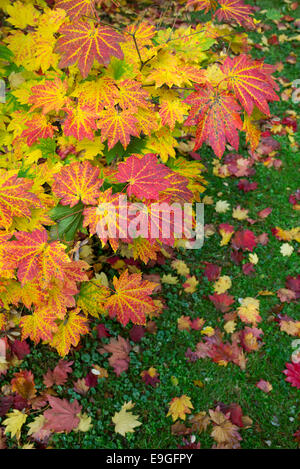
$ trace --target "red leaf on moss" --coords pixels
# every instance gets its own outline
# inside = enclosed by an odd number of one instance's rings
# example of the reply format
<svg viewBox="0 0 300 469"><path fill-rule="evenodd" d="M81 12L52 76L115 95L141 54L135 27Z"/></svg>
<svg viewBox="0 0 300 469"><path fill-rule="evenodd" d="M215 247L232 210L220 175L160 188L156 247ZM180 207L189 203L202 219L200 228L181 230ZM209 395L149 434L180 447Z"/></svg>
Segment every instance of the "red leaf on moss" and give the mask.
<svg viewBox="0 0 300 469"><path fill-rule="evenodd" d="M256 238L253 232L249 230L241 230L237 232L236 232L233 238L232 239L232 244L235 249L239 249L251 251L251 253L256 246L257 245Z"/></svg>
<svg viewBox="0 0 300 469"><path fill-rule="evenodd" d="M292 387L297 387L295 388L300 389L300 363L286 363L286 369L282 372L287 376L285 380L286 381L290 383Z"/></svg>

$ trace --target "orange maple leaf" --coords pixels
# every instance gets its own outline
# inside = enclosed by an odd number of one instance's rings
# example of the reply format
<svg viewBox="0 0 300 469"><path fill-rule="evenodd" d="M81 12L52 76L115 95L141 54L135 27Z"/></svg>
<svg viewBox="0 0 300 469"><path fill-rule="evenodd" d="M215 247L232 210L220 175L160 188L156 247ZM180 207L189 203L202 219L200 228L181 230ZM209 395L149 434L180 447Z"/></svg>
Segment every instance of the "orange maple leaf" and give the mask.
<svg viewBox="0 0 300 469"><path fill-rule="evenodd" d="M59 173L54 174L54 183L52 186L52 190L55 195L61 199L60 203L63 205L70 205L71 208L81 200L85 205L96 205L99 194L99 190L104 180L99 179L99 168L95 167L88 161L80 162L76 161L62 168Z"/></svg>
<svg viewBox="0 0 300 469"><path fill-rule="evenodd" d="M43 83L39 85L33 86L31 89L31 94L29 98L29 103L34 105L30 108L30 112L38 108L42 108L42 113L46 114L52 111L59 112L64 106L68 98L66 97L67 85L66 81L62 82L60 78L56 77L54 81L47 80Z"/></svg>
<svg viewBox="0 0 300 469"><path fill-rule="evenodd" d="M31 233L23 232L22 231L15 233L16 240L8 241L5 246L5 249L2 255L4 264L7 264L8 269L17 269L18 280L23 284L37 278L43 289L50 282L53 277L63 280L64 274L63 265L71 260L64 251L66 247L56 241L47 243L47 230L35 230Z"/></svg>
<svg viewBox="0 0 300 469"><path fill-rule="evenodd" d="M116 317L121 324L125 326L130 320L135 324L144 325L146 321L146 314L155 310L155 305L149 295L150 295L156 286L153 282L143 281L141 273L129 275L128 270L125 270L119 278L115 277L113 279L115 293L110 296L106 302L106 306L111 317Z"/></svg>
<svg viewBox="0 0 300 469"><path fill-rule="evenodd" d="M23 217L30 218L32 208L41 208L42 205L37 196L30 191L33 185L33 181L28 179L18 177L18 171L12 170L8 171L0 168L0 227L8 230L13 221L13 217Z"/></svg>

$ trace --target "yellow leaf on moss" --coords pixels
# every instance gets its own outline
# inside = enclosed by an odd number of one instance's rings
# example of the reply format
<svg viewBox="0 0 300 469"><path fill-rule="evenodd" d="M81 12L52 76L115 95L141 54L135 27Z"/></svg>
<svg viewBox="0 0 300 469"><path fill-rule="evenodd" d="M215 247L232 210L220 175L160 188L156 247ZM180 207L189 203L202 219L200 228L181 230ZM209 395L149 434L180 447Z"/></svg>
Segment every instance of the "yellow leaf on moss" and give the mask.
<svg viewBox="0 0 300 469"><path fill-rule="evenodd" d="M136 405L131 402L124 403L120 411L115 413L111 421L115 424L115 432L120 434L124 436L128 433L134 433L134 428L135 428L143 424L137 420L138 416L129 411Z"/></svg>
<svg viewBox="0 0 300 469"><path fill-rule="evenodd" d="M185 395L180 396L182 397L177 397L173 398L171 402L169 404L169 411L166 417L171 416L174 423L178 418L184 420L186 419L186 414L190 414L192 409L194 408L189 397Z"/></svg>

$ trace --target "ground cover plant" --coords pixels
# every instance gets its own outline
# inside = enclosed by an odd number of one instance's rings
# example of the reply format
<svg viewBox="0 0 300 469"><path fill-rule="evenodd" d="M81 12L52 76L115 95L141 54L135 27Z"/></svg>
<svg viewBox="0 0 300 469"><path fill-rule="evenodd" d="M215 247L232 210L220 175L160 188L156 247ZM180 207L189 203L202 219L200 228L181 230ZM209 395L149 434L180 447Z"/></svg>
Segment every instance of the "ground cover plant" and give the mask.
<svg viewBox="0 0 300 469"><path fill-rule="evenodd" d="M298 2L258 2L246 6L241 0L160 2L46 0L10 2L1 1L0 67L1 71L0 180L0 448L296 448L299 442L300 337L299 214L299 147L297 142L298 76L295 50L299 41ZM185 249L188 239L177 239L175 219L170 218L170 233L166 237L161 226L166 214L156 213L155 202L170 204L204 203L205 207L205 239L202 249ZM134 212L123 214L122 205L125 194L136 209L144 205L137 225ZM151 233L148 214L152 215L158 228L156 236ZM140 225L146 227L146 237L135 237ZM105 209L107 203L115 208L113 215Z"/></svg>

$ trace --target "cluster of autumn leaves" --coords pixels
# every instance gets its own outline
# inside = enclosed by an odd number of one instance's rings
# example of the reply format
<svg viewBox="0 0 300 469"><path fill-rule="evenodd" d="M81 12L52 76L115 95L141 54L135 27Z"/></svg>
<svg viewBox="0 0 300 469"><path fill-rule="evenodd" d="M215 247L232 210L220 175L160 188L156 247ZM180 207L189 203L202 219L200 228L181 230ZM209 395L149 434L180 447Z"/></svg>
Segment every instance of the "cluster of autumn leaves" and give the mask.
<svg viewBox="0 0 300 469"><path fill-rule="evenodd" d="M241 1L229 2L225 0L218 2L189 1L183 8L212 9L214 21L192 26L158 29L148 20L138 21L122 29L101 19L101 2L56 0L54 7L43 0L33 2L5 0L2 5L5 21L1 39L1 70L6 82L6 100L1 104L0 207L0 252L1 300L0 327L5 331L11 327L10 308L22 304L25 309L12 323L21 327L23 338L29 337L37 344L40 340L50 343L62 357L79 342L80 335L88 333L88 315L98 316L105 312L125 326L129 321L144 325L147 315L156 311L158 307L150 296L156 285L143 279L140 273L125 271L109 285L107 279L95 277L89 265L79 258L85 237L99 235L103 247L109 242L113 250L146 263L164 252L164 245L175 245L173 225L169 239L152 237L133 239L123 236L120 243L113 234L116 225L121 226L121 220L111 219L108 223L109 234L102 238L96 230L102 216L97 207L103 203L109 203L119 209L119 196L126 193L134 201L142 201L160 227L163 215L150 208L151 202L181 203L199 201L199 195L204 189L201 163L180 157L175 159L176 152L200 148L204 142L211 145L216 155L221 157L227 144L238 150L238 130L244 130L253 150L259 142L259 131L254 122L261 113L269 114L267 102L277 100L271 67L248 56L245 34L235 34L233 27L217 24L223 19L242 24L254 25L251 9ZM221 42L228 44L235 56L223 56ZM106 15L112 12L104 2L103 10ZM188 135L186 143L181 140Z"/></svg>

